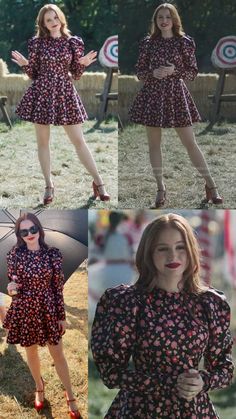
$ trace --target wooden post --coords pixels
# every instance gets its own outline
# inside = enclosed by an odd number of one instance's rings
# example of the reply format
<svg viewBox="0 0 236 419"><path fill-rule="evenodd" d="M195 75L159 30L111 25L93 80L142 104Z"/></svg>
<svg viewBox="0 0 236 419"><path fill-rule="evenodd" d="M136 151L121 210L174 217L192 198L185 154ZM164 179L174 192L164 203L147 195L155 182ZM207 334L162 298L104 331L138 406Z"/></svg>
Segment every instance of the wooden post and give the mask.
<svg viewBox="0 0 236 419"><path fill-rule="evenodd" d="M6 107L7 97L5 96L0 96L0 107L3 114L3 117L5 122L9 127L11 130L12 126L11 121L7 112Z"/></svg>

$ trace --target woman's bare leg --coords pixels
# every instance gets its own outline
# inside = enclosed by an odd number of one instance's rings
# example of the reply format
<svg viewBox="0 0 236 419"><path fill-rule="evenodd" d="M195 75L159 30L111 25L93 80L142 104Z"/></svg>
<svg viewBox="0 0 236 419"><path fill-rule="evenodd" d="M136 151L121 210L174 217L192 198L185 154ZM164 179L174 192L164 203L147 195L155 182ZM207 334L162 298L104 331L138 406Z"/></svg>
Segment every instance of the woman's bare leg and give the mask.
<svg viewBox="0 0 236 419"><path fill-rule="evenodd" d="M50 150L49 142L50 138L50 125L35 124L35 128L38 147L38 156L41 168L45 181L47 187L52 187L53 183L51 177L51 171Z"/></svg>
<svg viewBox="0 0 236 419"><path fill-rule="evenodd" d="M78 156L81 162L86 169L91 175L96 185L103 185L103 180L99 173L94 159L85 141L83 134L82 128L80 124L74 125L67 125L63 126L70 140L74 146L76 150ZM103 194L106 192L104 186L101 186L99 189L100 193Z"/></svg>
<svg viewBox="0 0 236 419"><path fill-rule="evenodd" d="M33 378L35 382L36 389L39 390L43 390L43 383L41 377L40 366L40 362L38 352L38 347L37 345L33 345L25 348L26 351L27 363L31 372ZM39 392L36 392L35 399L38 402L43 401L44 396L42 392L38 393Z"/></svg>
<svg viewBox="0 0 236 419"><path fill-rule="evenodd" d="M66 391L69 400L74 399L70 378L68 366L63 350L62 340L61 339L57 345L50 345L48 344L49 351L54 361L55 367L58 375ZM70 402L70 406L72 410L76 410L77 406L75 402Z"/></svg>
<svg viewBox="0 0 236 419"><path fill-rule="evenodd" d="M149 148L149 153L150 161L155 179L156 179L158 192L157 193L156 201L160 201L164 199L164 195L165 187L163 179L162 154L161 145L161 128L159 127L151 127L147 126L146 128Z"/></svg>
<svg viewBox="0 0 236 419"><path fill-rule="evenodd" d="M196 141L192 126L186 127L176 128L176 131L180 138L182 143L186 149L190 158L190 159L194 166L202 176L205 180L208 187L211 188L216 188L212 190L212 196L218 196L218 192L214 180L211 175L207 164L203 154L198 145Z"/></svg>

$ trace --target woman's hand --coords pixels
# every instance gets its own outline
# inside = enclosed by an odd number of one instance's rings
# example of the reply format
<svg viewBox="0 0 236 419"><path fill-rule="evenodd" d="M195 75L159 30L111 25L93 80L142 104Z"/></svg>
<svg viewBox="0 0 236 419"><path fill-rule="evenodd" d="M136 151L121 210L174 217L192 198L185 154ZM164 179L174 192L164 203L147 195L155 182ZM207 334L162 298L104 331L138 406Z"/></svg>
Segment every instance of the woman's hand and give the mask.
<svg viewBox="0 0 236 419"><path fill-rule="evenodd" d="M187 372L183 373L179 375L177 381L177 385L178 395L188 401L190 401L199 394L203 387L204 383L202 378L198 371L194 369L191 369Z"/></svg>
<svg viewBox="0 0 236 419"><path fill-rule="evenodd" d="M66 331L66 321L64 320L59 320L58 322L59 328L61 335L64 335Z"/></svg>
<svg viewBox="0 0 236 419"><path fill-rule="evenodd" d="M91 50L93 51L91 51L87 54L79 59L79 63L87 67L88 66L94 62L96 61L97 53L98 52Z"/></svg>
<svg viewBox="0 0 236 419"><path fill-rule="evenodd" d="M28 65L28 61L22 54L17 51L12 51L12 61L14 62L21 67L27 65Z"/></svg>
<svg viewBox="0 0 236 419"><path fill-rule="evenodd" d="M19 287L18 283L17 285L16 282L12 281L10 282L9 283L7 287L8 294L11 296L13 296L17 294L17 290Z"/></svg>
<svg viewBox="0 0 236 419"><path fill-rule="evenodd" d="M167 61L168 66L161 66L153 71L153 76L158 79L162 79L173 74L175 70L175 66Z"/></svg>

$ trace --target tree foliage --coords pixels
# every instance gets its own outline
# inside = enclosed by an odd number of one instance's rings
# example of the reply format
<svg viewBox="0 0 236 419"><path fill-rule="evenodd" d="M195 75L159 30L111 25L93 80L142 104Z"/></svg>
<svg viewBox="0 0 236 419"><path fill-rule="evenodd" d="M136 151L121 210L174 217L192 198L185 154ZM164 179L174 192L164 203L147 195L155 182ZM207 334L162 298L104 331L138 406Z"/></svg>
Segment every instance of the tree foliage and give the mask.
<svg viewBox="0 0 236 419"><path fill-rule="evenodd" d="M57 0L53 1L31 0L0 0L0 56L8 65L11 71L21 71L10 61L10 52L15 49L20 50L23 54L27 54L27 40L35 34L35 22L39 9L44 5L50 2L55 4L61 8L67 17L69 28L74 35L79 35L84 39L86 51L93 49L99 50L107 37L111 35L117 34L117 2L114 0Z"/></svg>

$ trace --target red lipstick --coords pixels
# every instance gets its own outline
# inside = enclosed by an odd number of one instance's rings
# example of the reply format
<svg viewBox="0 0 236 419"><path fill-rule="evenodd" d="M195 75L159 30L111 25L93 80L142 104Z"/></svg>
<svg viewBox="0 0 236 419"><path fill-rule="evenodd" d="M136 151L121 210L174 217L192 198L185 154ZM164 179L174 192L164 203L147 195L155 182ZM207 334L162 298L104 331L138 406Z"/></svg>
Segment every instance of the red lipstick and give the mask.
<svg viewBox="0 0 236 419"><path fill-rule="evenodd" d="M166 267L173 269L175 269L179 267L181 265L178 263L173 263L175 262L167 264L166 263Z"/></svg>

